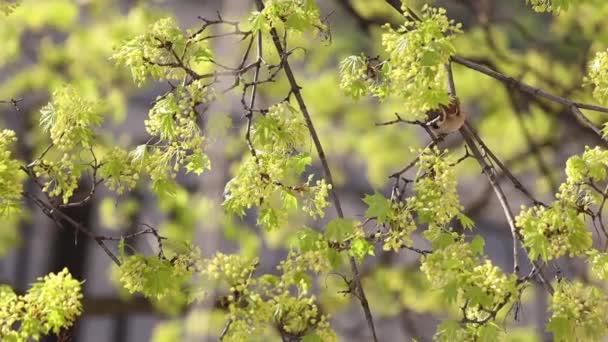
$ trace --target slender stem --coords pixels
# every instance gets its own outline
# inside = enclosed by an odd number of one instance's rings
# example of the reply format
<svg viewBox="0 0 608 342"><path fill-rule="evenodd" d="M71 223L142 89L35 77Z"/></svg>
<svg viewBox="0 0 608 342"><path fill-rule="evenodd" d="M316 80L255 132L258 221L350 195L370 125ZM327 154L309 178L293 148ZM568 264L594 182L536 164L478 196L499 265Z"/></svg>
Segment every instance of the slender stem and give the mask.
<svg viewBox="0 0 608 342"><path fill-rule="evenodd" d="M492 167L487 163L483 155L479 149L473 138L473 135L469 129L467 124L460 128L460 132L467 145L482 168L482 172L486 175L502 207L508 222L512 236L513 244L513 272L516 273L519 271L519 255L518 236L514 221L514 215L508 203L505 195L497 179ZM452 97L456 98L457 95L451 65L446 63L445 67L447 74L448 89Z"/></svg>
<svg viewBox="0 0 608 342"><path fill-rule="evenodd" d="M603 113L608 113L608 108L603 107L595 105L588 104L584 103L576 102L574 103L578 108L583 109L585 109Z"/></svg>
<svg viewBox="0 0 608 342"><path fill-rule="evenodd" d="M219 340L219 341L223 341L228 332L229 331L233 321L231 318L229 318L224 327L220 335Z"/></svg>
<svg viewBox="0 0 608 342"><path fill-rule="evenodd" d="M482 171L488 179L503 209L504 214L507 219L513 240L513 270L516 274L519 269L519 253L518 240L519 240L515 224L514 216L503 190L498 182L492 167L487 163L483 155L474 140L473 135L468 129L468 126L464 126L459 130L466 143L469 147L475 158L479 163L482 169Z"/></svg>
<svg viewBox="0 0 608 342"><path fill-rule="evenodd" d="M343 219L344 215L341 205L325 153L314 126L300 90L301 89L296 80L292 69L287 59L285 59L283 65L285 73L291 87L291 92L294 96L308 128L323 168L325 176L328 182L332 187L331 194L335 209L339 217ZM362 285L356 260L350 256L350 264L359 300L364 311L365 317L372 334L373 341L377 342L378 340L374 323L369 304ZM285 56L285 51L280 39L278 32L275 28L271 28L270 32L276 49L281 59ZM265 8L262 0L255 0L258 10L261 11Z"/></svg>
<svg viewBox="0 0 608 342"><path fill-rule="evenodd" d="M541 205L546 207L547 205L541 201L535 198L530 192L512 173L489 148L472 127L465 121L465 125L478 143L487 154L494 163L502 170L504 175L513 183L514 187L522 193L532 201L536 205Z"/></svg>

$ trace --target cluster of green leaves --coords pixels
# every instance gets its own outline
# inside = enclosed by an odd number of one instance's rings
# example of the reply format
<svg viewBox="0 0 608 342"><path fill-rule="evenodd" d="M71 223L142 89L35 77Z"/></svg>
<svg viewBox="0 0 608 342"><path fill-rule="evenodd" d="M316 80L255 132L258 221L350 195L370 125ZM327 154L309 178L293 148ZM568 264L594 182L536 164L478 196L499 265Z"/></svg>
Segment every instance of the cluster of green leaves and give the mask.
<svg viewBox="0 0 608 342"><path fill-rule="evenodd" d="M551 298L550 307L552 314L547 330L553 333L554 341L571 341L575 340L598 341L602 339L608 332L608 323L606 318L608 314L608 301L604 293L598 288L578 282L574 282L563 280L556 285L555 292Z"/></svg>
<svg viewBox="0 0 608 342"><path fill-rule="evenodd" d="M142 85L150 78L157 80L181 80L189 73L202 71L210 67L213 56L206 40L203 40L199 33L193 30L188 30L187 34L181 31L173 18L167 17L157 21L148 28L145 33L127 41L118 48L112 57L118 64L127 66L131 71L132 76L138 85Z"/></svg>
<svg viewBox="0 0 608 342"><path fill-rule="evenodd" d="M341 260L338 253L343 249L347 249L349 255L357 258L357 260L362 261L366 255L374 255L374 248L365 235L360 223L351 219L338 218L331 221L326 225L321 245L316 241L316 247L318 251L325 252L332 266L337 269L340 265ZM329 243L329 248L325 249L325 241Z"/></svg>
<svg viewBox="0 0 608 342"><path fill-rule="evenodd" d="M434 248L431 254L423 256L421 268L435 289L441 290L444 298L450 302L454 302L463 308L466 320L462 323L448 320L443 322L437 330L436 336L440 341L497 340L503 329L493 321L498 311L511 302L515 301L519 290L519 286L516 274L506 274L484 256L484 240L477 235L470 244L465 242L463 236L453 233L442 233L440 238L433 243Z"/></svg>
<svg viewBox="0 0 608 342"><path fill-rule="evenodd" d="M260 277L252 277L253 271L257 264L257 260L248 262L237 256L227 256L219 253L204 272L213 279L219 279L229 286L229 317L232 321L233 326L226 337L227 341L241 341L263 329L268 325L275 326L284 334L288 336L303 338L304 341L335 341L335 335L329 326L327 316L320 313L314 295L310 295L311 279L307 271L318 272L330 270L324 255L314 251L305 251L299 254L292 250L286 259L279 264L278 268L282 273L278 276L267 274Z"/></svg>
<svg viewBox="0 0 608 342"><path fill-rule="evenodd" d="M160 258L156 256L147 257L139 254L127 257L123 255L121 257L122 264L119 268L118 279L122 286L131 294L138 292L149 298L159 301L169 296L176 296L182 293L187 284L192 278L193 270L196 266L196 262L200 259L199 253L181 253L173 259Z"/></svg>
<svg viewBox="0 0 608 342"><path fill-rule="evenodd" d="M536 259L540 256L544 260L551 260L566 254L572 256L581 255L591 246L592 240L591 233L587 231L585 222L577 208L560 201L553 203L552 208L546 208L542 206L537 206L523 210L517 218L517 227L521 229L521 233L524 240L524 246L526 246L532 259Z"/></svg>
<svg viewBox="0 0 608 342"><path fill-rule="evenodd" d="M382 47L388 58L385 62L363 56L351 56L342 61L340 66L341 78L340 86L346 93L355 98L368 94L384 99L390 96L398 96L403 102L404 112L414 118L422 118L428 110L448 104L450 99L445 89L445 71L444 66L455 52L454 41L454 33L461 33L461 25L447 18L445 10L424 6L421 21L405 16L405 23L397 29L393 29L390 25L385 25L385 32L382 36Z"/></svg>
<svg viewBox="0 0 608 342"><path fill-rule="evenodd" d="M82 311L82 303L81 283L70 275L67 268L56 274L51 273L43 278L39 278L24 295L16 295L9 286L0 286L0 340L5 341L27 341L31 339L39 340L40 336L52 333L58 334L60 330L71 326Z"/></svg>
<svg viewBox="0 0 608 342"><path fill-rule="evenodd" d="M599 279L604 280L608 280L608 254L599 251L595 249L591 249L591 250L587 252L588 262L590 266L592 274Z"/></svg>
<svg viewBox="0 0 608 342"><path fill-rule="evenodd" d="M4 129L0 134L0 217L4 219L16 215L20 210L23 187L22 185L24 177L20 170L22 164L19 160L14 159L11 152L12 146L17 140L15 133L16 132Z"/></svg>
<svg viewBox="0 0 608 342"><path fill-rule="evenodd" d="M139 145L131 154L133 163L141 165L144 171L151 177L153 191L160 196L173 195L176 190L174 179L181 166L189 173L200 174L210 168L210 161L202 149L205 140L199 125L199 116L197 107L214 99L215 95L213 91L196 73L202 65L210 65L212 54L205 40L201 40L200 33L189 30L188 34L184 34L177 26L172 18L164 18L151 25L146 33L130 40L120 47L112 57L118 63L130 67L134 80L142 86L150 74L151 78L168 80L177 79L185 81L167 93L157 98L146 122L146 130L156 140L154 144ZM186 82L187 77L193 78Z"/></svg>
<svg viewBox="0 0 608 342"><path fill-rule="evenodd" d="M595 99L602 103L608 103L608 51L603 52L598 52L593 60L589 64L589 71L588 75L585 80L585 83L594 86L593 95Z"/></svg>
<svg viewBox="0 0 608 342"><path fill-rule="evenodd" d="M572 3L577 2L574 0L526 0L527 3L531 4L534 10L538 12L549 12L558 13L561 11L569 10L568 9Z"/></svg>
<svg viewBox="0 0 608 342"><path fill-rule="evenodd" d="M92 151L92 143L94 139L94 128L100 125L103 120L102 112L103 108L99 102L84 97L74 88L70 86L63 86L54 92L50 103L41 109L40 124L45 132L49 134L53 145L58 153L54 156L45 156L32 164L36 177L46 179L43 190L51 196L61 196L64 203L68 202L78 186L78 181L82 173L88 166L88 162L84 160L81 154L84 151Z"/></svg>
<svg viewBox="0 0 608 342"><path fill-rule="evenodd" d="M239 341L264 330L268 325L275 326L284 334L302 337L311 341L317 338L335 337L325 316L321 315L315 303L316 299L308 293L311 286L306 270L319 272L329 268L326 255L315 250L304 253L292 252L279 268L284 271L280 277L267 275L258 278L253 275L257 262L235 255L219 254L205 261L190 253L183 263L191 267L176 267L182 252L170 259L137 255L121 258L122 263L116 275L119 281L129 293L141 293L156 301L187 296L187 301L203 300L206 291L192 291L193 276L201 277L205 289L216 286L227 293L225 297L230 327L224 340ZM109 169L119 169L120 161L133 157L131 164L143 164L152 179L154 188L164 188L170 170L166 167L171 160L176 172L180 163L189 171L200 173L209 166L205 155L195 155L203 141L194 116L196 106L213 99L213 95L197 75L196 62L212 62L211 54L204 44L197 45L199 32L184 36L171 19L163 19L152 26L147 33L129 41L112 56L120 64L129 66L136 82L143 84L149 77L160 80L181 79L184 83L157 99L146 123L146 129L158 143L140 146L130 154L114 153L119 156ZM269 229L275 228L286 221L288 213L299 209L313 217L323 216L330 187L323 179L313 183L313 174L303 184L298 180L312 160L310 154L297 151L307 145L307 128L300 113L283 101L254 118L250 134L253 154L242 162L235 177L226 186L224 206L228 212L243 215L247 208L259 207L258 223ZM254 27L265 32L277 25L300 32L307 27L323 30L315 2L274 1L266 4L266 9L252 18ZM124 172L105 172L102 166L101 173L124 175ZM324 241L324 248L329 250L329 242Z"/></svg>
<svg viewBox="0 0 608 342"><path fill-rule="evenodd" d="M247 208L259 207L258 223L267 229L271 230L279 227L286 222L289 213L300 209L312 217L323 217L324 209L328 204L327 198L331 186L322 179L313 182L314 175L309 175L306 182L300 183L299 178L312 162L312 158L308 153L298 152L297 148L304 148L308 142L306 126L300 113L287 102L282 102L271 107L265 115L256 117L251 133L251 140L255 148L255 154L245 158L238 169L236 176L226 184L224 206L230 212L242 216Z"/></svg>
<svg viewBox="0 0 608 342"><path fill-rule="evenodd" d="M158 143L151 145L143 145L138 147L135 160L142 162L152 181L153 190L159 195L166 194L172 194L176 191L172 178L182 165L187 172L199 175L210 167L210 162L203 149L204 136L198 124L198 113L195 109L198 105L213 100L213 92L201 81L197 80L185 86L178 86L174 93L169 93L162 97L158 98L154 106L150 111L149 118L146 122L146 129L152 136L158 139Z"/></svg>
<svg viewBox="0 0 608 342"><path fill-rule="evenodd" d="M418 171L413 182L413 194L402 201L390 200L379 194L369 195L364 198L364 202L369 206L366 214L367 218L376 220L378 224L388 226L388 230L375 238L383 238L385 250L399 251L403 246L412 247L411 235L416 229L418 223L429 225L425 236L433 242L442 231L449 229L449 225L454 218L458 218L465 227L471 228L473 224L462 212L462 208L457 190L457 182L453 165L453 160L447 155L446 151L441 151L436 147L419 151Z"/></svg>
<svg viewBox="0 0 608 342"><path fill-rule="evenodd" d="M202 259L199 249L189 245L183 245L171 252L171 259L163 255L157 256L146 256L138 253L131 255L125 255L125 242L121 241L119 247L121 265L113 269L113 278L120 287L130 294L141 294L150 299L159 310L169 313L177 313L186 305L202 298L203 293L196 287L193 281L194 276L202 269Z"/></svg>
<svg viewBox="0 0 608 342"><path fill-rule="evenodd" d="M336 337L329 327L326 315L321 314L315 302L316 298L310 295L311 279L307 272L328 272L332 269L324 255L310 250L298 254L294 249L278 267L283 273L279 276L267 274L256 278L254 273L258 264L257 259L248 259L238 255L228 255L220 253L209 259L201 259L200 254L195 252L178 254L170 260L156 257L146 257L141 255L121 256L122 265L118 269L118 278L121 285L131 293L140 293L156 301L165 300L169 297L178 298L188 294L188 298L183 303L204 300L209 293L224 293L222 301L228 312L226 319L230 321L231 327L223 340L230 341L241 341L264 330L269 325L277 327L280 331L291 336L305 337L312 341L333 341ZM195 290L193 279L196 274L203 282L196 286L203 290Z"/></svg>
<svg viewBox="0 0 608 342"><path fill-rule="evenodd" d="M256 11L250 16L249 21L254 32L261 31L267 33L273 28L281 30L283 29L294 32L302 32L314 30L318 32L323 32L327 30L327 26L321 21L319 8L314 0L270 0L265 3L265 8L261 11Z"/></svg>
<svg viewBox="0 0 608 342"><path fill-rule="evenodd" d="M560 187L560 191L556 196L557 200L548 207L538 205L531 208L523 209L516 219L516 223L523 237L524 245L532 259L536 259L540 256L544 260L551 260L566 254L572 256L579 256L589 251L592 244L592 234L587 230L584 214L588 213L592 206L600 206L603 200L602 194L597 192L594 188L597 183L607 181L608 152L598 147L592 149L588 147L582 156L574 156L567 161L566 170L567 180Z"/></svg>
<svg viewBox="0 0 608 342"><path fill-rule="evenodd" d="M52 96L52 102L43 107L41 111L40 125L43 127L44 131L49 133L52 143L63 151L68 151L77 146L85 148L90 147L94 136L94 127L98 127L103 121L100 102L84 98L74 87L66 86L55 91Z"/></svg>
<svg viewBox="0 0 608 342"><path fill-rule="evenodd" d="M0 217L3 222L3 227L0 231L0 256L5 254L18 240L17 224L22 215L21 202L23 191L23 182L25 178L25 174L20 170L22 163L14 158L11 151L13 146L17 139L14 131L8 130L3 130L0 134Z"/></svg>
<svg viewBox="0 0 608 342"><path fill-rule="evenodd" d="M384 238L384 249L398 251L404 246L412 246L411 233L416 230L419 224L426 224L427 228L423 234L431 243L433 250L422 257L421 269L433 288L440 291L444 299L451 303L454 302L464 309L467 321L462 324L454 321L445 321L438 330L436 336L438 340L446 341L477 340L481 338L487 340L495 340L503 330L493 320L497 312L511 300L515 300L519 287L516 274L507 275L484 256L484 239L477 235L470 243L466 242L463 235L453 232L449 224L455 219L459 219L465 228L472 228L473 222L463 214L458 194L454 168L455 164L447 154L435 148L420 151L417 172L411 196L406 197L403 202L394 202L378 194L367 196L364 200L368 206L366 217L376 220L378 224L390 227L386 233L380 233Z"/></svg>

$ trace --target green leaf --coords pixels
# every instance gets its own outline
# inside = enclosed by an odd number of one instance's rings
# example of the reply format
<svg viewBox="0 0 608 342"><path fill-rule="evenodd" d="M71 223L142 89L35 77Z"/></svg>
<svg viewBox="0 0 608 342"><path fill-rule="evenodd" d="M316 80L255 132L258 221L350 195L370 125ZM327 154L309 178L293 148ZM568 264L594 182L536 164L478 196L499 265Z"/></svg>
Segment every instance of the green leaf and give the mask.
<svg viewBox="0 0 608 342"><path fill-rule="evenodd" d="M343 258L341 253L332 248L327 248L326 253L327 257L330 264L334 270L338 270L342 265L343 261Z"/></svg>
<svg viewBox="0 0 608 342"><path fill-rule="evenodd" d="M167 140L171 139L175 135L177 127L174 117L174 112L164 112L160 118L161 122L160 123L161 138Z"/></svg>
<svg viewBox="0 0 608 342"><path fill-rule="evenodd" d="M293 280L296 284L300 284L302 282L305 284L306 288L310 288L311 284L311 279L309 275L303 271L296 271L293 276Z"/></svg>
<svg viewBox="0 0 608 342"><path fill-rule="evenodd" d="M315 12L319 11L319 8L315 0L305 0L304 3L304 10L307 12Z"/></svg>
<svg viewBox="0 0 608 342"><path fill-rule="evenodd" d="M323 342L323 339L318 335L314 332L309 332L309 333L305 335L302 339L302 342Z"/></svg>
<svg viewBox="0 0 608 342"><path fill-rule="evenodd" d="M310 251L317 250L317 246L316 243L322 238L322 234L308 227L304 227L298 231L297 236L298 246L301 252L304 253Z"/></svg>
<svg viewBox="0 0 608 342"><path fill-rule="evenodd" d="M174 182L170 180L165 178L161 178L153 181L152 185L152 189L157 196L162 197L166 197L173 198L175 195L177 190L177 186Z"/></svg>
<svg viewBox="0 0 608 342"><path fill-rule="evenodd" d="M121 237L121 238L118 245L119 255L119 260L124 260L125 256L125 242L124 238Z"/></svg>
<svg viewBox="0 0 608 342"><path fill-rule="evenodd" d="M483 291L480 287L476 286L468 286L465 291L466 295L466 299L468 299L470 304L474 306L479 306L488 307L492 305L493 301L492 297Z"/></svg>
<svg viewBox="0 0 608 342"><path fill-rule="evenodd" d="M213 61L213 55L212 50L206 47L203 47L198 50L194 53L192 57L193 57L194 61L199 62L208 62Z"/></svg>
<svg viewBox="0 0 608 342"><path fill-rule="evenodd" d="M154 271L150 272L147 272L146 282L144 286L145 291L154 297L159 296L165 293L167 287L167 282L171 282L172 277L173 273L173 267L168 261L164 261L159 259L146 259L151 262L155 263Z"/></svg>
<svg viewBox="0 0 608 342"><path fill-rule="evenodd" d="M548 260L550 255L549 252L549 243L547 239L543 234L539 233L528 234L524 241L524 246L528 247L528 251L530 259L535 260L540 256L544 260Z"/></svg>
<svg viewBox="0 0 608 342"><path fill-rule="evenodd" d="M312 157L307 153L301 153L289 158L287 164L288 172L292 173L297 176L301 175L304 171L312 162Z"/></svg>
<svg viewBox="0 0 608 342"><path fill-rule="evenodd" d="M283 201L283 208L288 211L294 211L298 209L298 201L297 197L293 194L287 191L286 191L282 193Z"/></svg>
<svg viewBox="0 0 608 342"><path fill-rule="evenodd" d="M437 235L434 240L431 241L433 249L435 249L439 250L444 248L454 243L455 241L455 237L451 234L443 232L442 232L438 234Z"/></svg>
<svg viewBox="0 0 608 342"><path fill-rule="evenodd" d="M337 241L342 242L354 234L355 229L357 222L353 220L349 219L341 218L336 218L328 223L326 227L325 233L325 237L329 240Z"/></svg>
<svg viewBox="0 0 608 342"><path fill-rule="evenodd" d="M471 243L471 250L475 253L481 255L483 255L485 245L485 241L484 238L479 235L476 235L473 239Z"/></svg>
<svg viewBox="0 0 608 342"><path fill-rule="evenodd" d="M473 220L472 220L467 216L462 213L458 213L457 216L464 229L471 229L473 228L475 224Z"/></svg>
<svg viewBox="0 0 608 342"><path fill-rule="evenodd" d="M269 207L265 207L260 210L258 218L258 224L262 225L266 230L270 231L275 229L279 227L279 219L277 213L273 208Z"/></svg>
<svg viewBox="0 0 608 342"><path fill-rule="evenodd" d="M573 336L574 326L573 322L563 317L552 317L550 321L546 327L546 331L553 333L554 341L558 342L563 341L571 341Z"/></svg>
<svg viewBox="0 0 608 342"><path fill-rule="evenodd" d="M268 22L266 16L262 13L258 11L256 11L250 16L249 21L251 23L253 32L256 33L259 31L263 31L267 28Z"/></svg>
<svg viewBox="0 0 608 342"><path fill-rule="evenodd" d="M437 328L437 333L442 335L444 341L455 341L457 337L457 332L460 328L460 326L458 322L451 320L444 320Z"/></svg>
<svg viewBox="0 0 608 342"><path fill-rule="evenodd" d="M490 322L480 326L478 331L479 337L479 341L482 342L491 342L498 341L501 330L499 326L497 326L494 322L490 321Z"/></svg>
<svg viewBox="0 0 608 342"><path fill-rule="evenodd" d="M391 210L391 201L379 193L375 193L374 195L366 195L362 201L367 204L368 208L365 214L366 218L370 219L375 217L379 224L385 223Z"/></svg>
<svg viewBox="0 0 608 342"><path fill-rule="evenodd" d="M441 55L435 51L428 50L423 53L423 54L420 60L421 65L424 66L434 66L440 63L441 61Z"/></svg>
<svg viewBox="0 0 608 342"><path fill-rule="evenodd" d="M287 18L286 22L286 26L297 31L305 31L311 27L313 27L311 23L302 12L295 12Z"/></svg>
<svg viewBox="0 0 608 342"><path fill-rule="evenodd" d="M455 303L458 298L458 294L461 287L461 284L456 281L450 281L449 283L445 285L442 289L442 294L445 299L448 303Z"/></svg>
<svg viewBox="0 0 608 342"><path fill-rule="evenodd" d="M56 111L52 103L48 103L47 105L43 107L40 111L41 115L40 121L40 125L43 129L46 133L47 132L54 126L56 117Z"/></svg>

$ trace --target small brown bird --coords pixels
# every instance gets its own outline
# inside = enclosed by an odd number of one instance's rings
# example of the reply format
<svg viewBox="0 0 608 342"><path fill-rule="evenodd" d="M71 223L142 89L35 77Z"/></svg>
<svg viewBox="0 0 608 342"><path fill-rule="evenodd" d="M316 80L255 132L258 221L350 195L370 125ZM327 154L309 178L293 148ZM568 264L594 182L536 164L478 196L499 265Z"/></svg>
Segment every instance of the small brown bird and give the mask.
<svg viewBox="0 0 608 342"><path fill-rule="evenodd" d="M442 105L438 109L432 110L427 113L428 116L427 127L430 127L433 132L438 135L446 135L460 129L466 120L466 115L460 108L460 101L454 97L448 106Z"/></svg>

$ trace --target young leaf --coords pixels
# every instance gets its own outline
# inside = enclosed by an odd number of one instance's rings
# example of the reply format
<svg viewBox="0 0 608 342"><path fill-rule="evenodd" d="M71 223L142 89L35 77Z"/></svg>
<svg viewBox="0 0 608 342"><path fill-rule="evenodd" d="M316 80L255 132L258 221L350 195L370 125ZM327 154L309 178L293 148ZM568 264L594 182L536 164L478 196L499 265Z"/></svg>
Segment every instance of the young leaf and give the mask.
<svg viewBox="0 0 608 342"><path fill-rule="evenodd" d="M375 195L366 195L363 201L369 206L364 216L369 219L376 218L378 224L385 223L391 210L391 204L390 200L386 198L382 195L378 193L373 194Z"/></svg>
<svg viewBox="0 0 608 342"><path fill-rule="evenodd" d="M342 242L354 234L357 223L356 221L350 219L340 218L336 218L328 223L326 227L325 233L325 237L329 240L337 241L338 242Z"/></svg>

